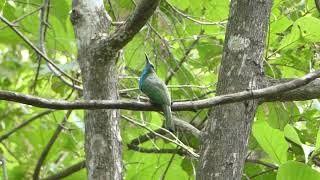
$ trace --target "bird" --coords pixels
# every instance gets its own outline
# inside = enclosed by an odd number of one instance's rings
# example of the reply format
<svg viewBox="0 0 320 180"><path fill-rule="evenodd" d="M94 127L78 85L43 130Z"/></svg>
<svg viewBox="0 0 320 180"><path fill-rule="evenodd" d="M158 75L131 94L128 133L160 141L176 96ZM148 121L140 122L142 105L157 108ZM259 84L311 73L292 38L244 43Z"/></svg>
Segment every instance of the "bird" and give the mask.
<svg viewBox="0 0 320 180"><path fill-rule="evenodd" d="M146 53L145 55L146 59L146 64L140 77L139 84L139 89L149 98L151 103L154 104L160 105L164 114L165 120L164 127L169 130L169 131L174 132L175 128L172 120L171 105L171 99L170 94L165 83L157 76L154 66L153 66L148 57Z"/></svg>

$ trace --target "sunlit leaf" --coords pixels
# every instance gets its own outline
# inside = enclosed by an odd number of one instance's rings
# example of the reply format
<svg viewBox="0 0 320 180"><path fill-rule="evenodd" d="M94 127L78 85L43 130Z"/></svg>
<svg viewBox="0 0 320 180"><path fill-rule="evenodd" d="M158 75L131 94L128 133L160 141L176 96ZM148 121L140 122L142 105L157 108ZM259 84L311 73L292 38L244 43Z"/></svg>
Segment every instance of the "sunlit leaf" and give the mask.
<svg viewBox="0 0 320 180"><path fill-rule="evenodd" d="M265 121L259 121L253 125L253 134L255 138L264 151L273 159L276 163L281 164L285 163L287 160L287 155L288 145L284 137L284 133L279 130L271 128Z"/></svg>
<svg viewBox="0 0 320 180"><path fill-rule="evenodd" d="M293 161L289 161L286 163L281 165L279 168L277 175L277 180L289 180L287 179L294 180L319 180L320 178L320 173L313 169L307 165L299 162Z"/></svg>

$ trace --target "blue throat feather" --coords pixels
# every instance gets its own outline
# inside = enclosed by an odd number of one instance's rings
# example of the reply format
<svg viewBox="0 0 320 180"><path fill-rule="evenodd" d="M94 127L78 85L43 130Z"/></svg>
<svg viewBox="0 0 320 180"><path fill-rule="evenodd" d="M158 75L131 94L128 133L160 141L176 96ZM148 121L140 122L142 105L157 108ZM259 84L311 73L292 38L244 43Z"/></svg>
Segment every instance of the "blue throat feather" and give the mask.
<svg viewBox="0 0 320 180"><path fill-rule="evenodd" d="M147 62L146 66L145 66L143 71L140 77L139 84L139 88L141 91L141 88L142 84L146 77L147 77L148 73L150 73L152 66L148 61Z"/></svg>

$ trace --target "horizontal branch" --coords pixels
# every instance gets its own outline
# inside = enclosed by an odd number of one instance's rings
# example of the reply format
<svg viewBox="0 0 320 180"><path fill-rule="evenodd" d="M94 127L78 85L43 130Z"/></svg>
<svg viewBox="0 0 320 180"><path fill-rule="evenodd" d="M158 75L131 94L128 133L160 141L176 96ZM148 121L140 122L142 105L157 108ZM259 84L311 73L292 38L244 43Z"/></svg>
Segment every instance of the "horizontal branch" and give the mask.
<svg viewBox="0 0 320 180"><path fill-rule="evenodd" d="M131 144L127 144L128 149L131 150L132 150L143 153L147 153L164 154L176 154L174 153L181 155L179 156L183 156L188 155L188 153L184 151L182 150L184 149L161 149L151 148L147 148L136 146Z"/></svg>
<svg viewBox="0 0 320 180"><path fill-rule="evenodd" d="M301 101L306 100L315 99L320 97L320 79L316 79L308 84L299 88L289 91L282 93L274 94L266 97L261 100L262 102L266 102L283 101L281 102L290 101ZM273 86L279 84L280 84L291 81L293 79L283 79L279 80L271 79L266 79L266 81L265 85L268 86Z"/></svg>
<svg viewBox="0 0 320 180"><path fill-rule="evenodd" d="M274 97L280 94L303 86L309 83L314 80L320 76L320 71L315 71L304 76L290 81L264 88L256 90L249 90L236 93L228 94L206 99L194 101L176 102L172 104L172 110L174 111L193 110L207 108L218 105L237 102L252 99L264 98L266 102L269 97L269 102ZM121 100L99 100L77 101L52 100L18 93L9 91L0 91L0 100L3 100L16 102L42 108L58 109L62 110L63 109L117 109L138 110L149 111L160 110L160 107L158 107L149 103L139 102L133 102Z"/></svg>
<svg viewBox="0 0 320 180"><path fill-rule="evenodd" d="M120 25L114 33L110 35L111 36L104 41L103 39L101 42L103 45L99 47L103 47L107 46L113 50L117 51L118 50L125 46L134 36L134 35L138 33L143 26L147 23L148 19L152 16L158 5L160 0L141 0L135 9L125 22L125 23Z"/></svg>

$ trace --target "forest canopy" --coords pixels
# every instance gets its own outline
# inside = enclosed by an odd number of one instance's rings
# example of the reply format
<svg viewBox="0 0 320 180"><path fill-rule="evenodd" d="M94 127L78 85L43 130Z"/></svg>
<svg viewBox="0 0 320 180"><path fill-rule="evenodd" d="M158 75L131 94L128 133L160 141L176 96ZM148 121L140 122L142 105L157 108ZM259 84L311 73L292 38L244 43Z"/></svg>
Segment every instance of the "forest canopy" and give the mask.
<svg viewBox="0 0 320 180"><path fill-rule="evenodd" d="M154 6L154 12L147 11L141 17L148 16L144 24L137 23L137 28L123 33L133 38L122 41L108 41L113 48L115 61L110 74L116 75L116 93L105 99L114 100L125 106L120 112L111 110L100 110L106 114L110 113L111 121L114 111L119 120L120 137L112 134L121 141L122 157L122 174L124 179L196 179L198 165L206 161L200 159L205 153L205 148L201 149L203 133L208 131L213 119L209 118L218 103L194 108L199 100L208 100L221 95L247 91L247 95L242 99L229 101L227 95L223 101L252 104L254 111L248 137L248 146L245 153L242 179L292 179L320 179L320 101L320 81L315 79L320 66L320 16L319 1L277 0L273 1L266 33L265 43L255 42L261 49L261 61L257 64L263 73L263 82L259 87L222 90L218 88L222 61L228 58L226 48L230 42L227 29L232 31L230 19L239 17L230 17L231 8L229 0L162 0ZM108 49L90 46L88 51L81 50L84 46L79 37L82 24L77 22L77 18L85 18L75 13L76 6L69 0L0 0L0 157L2 164L1 177L8 176L8 179L55 179L63 177L67 179L86 179L88 173L85 167L86 152L89 151L85 133L89 131L85 126L85 108L40 108L39 102L29 103L29 96L42 98L41 102L86 102L92 99L85 86L99 84L91 74L83 74L85 64L82 56L97 51L92 57L110 53ZM145 65L145 54L148 54L158 76L167 84L172 100L173 117L178 130L172 133L163 128L164 117L157 107L149 104L149 100L139 89L139 78ZM108 27L107 33L96 28L95 37L103 38L106 34L119 35L125 27L130 27L130 20L134 21L135 14L143 12L138 9L145 0L105 0L103 9L108 13L102 27ZM255 90L290 82L290 80L300 80L300 88L285 94L286 86L281 92L266 96L254 97ZM7 92L15 92L28 98L15 102L7 101ZM239 46L231 45L240 51L246 47L246 40L239 39ZM303 81L308 73L314 73L312 81ZM244 28L240 31L250 34L251 30ZM104 144L100 147L90 146L92 148L107 148ZM189 108L178 107L189 103ZM92 74L101 72L92 68ZM103 89L96 88L97 93L102 93ZM98 58L93 62L97 64L101 63ZM226 124L225 129L233 129ZM205 133L205 137L209 137L210 133ZM248 11L257 12L249 8ZM113 80L107 82L112 84Z"/></svg>

